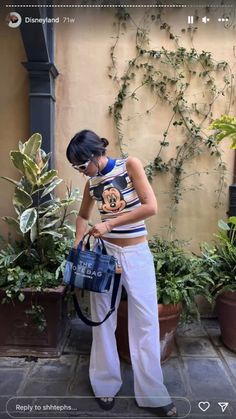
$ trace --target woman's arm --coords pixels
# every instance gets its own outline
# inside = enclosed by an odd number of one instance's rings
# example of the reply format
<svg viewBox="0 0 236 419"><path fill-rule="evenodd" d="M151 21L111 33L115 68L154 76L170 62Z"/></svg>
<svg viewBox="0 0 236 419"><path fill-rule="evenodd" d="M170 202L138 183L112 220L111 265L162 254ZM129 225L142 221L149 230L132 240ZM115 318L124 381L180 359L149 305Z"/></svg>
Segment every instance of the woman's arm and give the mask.
<svg viewBox="0 0 236 419"><path fill-rule="evenodd" d="M140 221L156 214L157 212L157 203L155 195L150 184L148 180L142 164L140 160L134 157L128 157L126 165L127 171L135 189L140 200L141 206L133 210L107 222L112 229L117 226L121 226L126 224L133 223Z"/></svg>
<svg viewBox="0 0 236 419"><path fill-rule="evenodd" d="M82 201L78 215L76 219L76 237L74 243L74 247L77 247L79 243L83 237L86 231L88 224L88 220L90 217L92 209L94 205L94 201L90 195L89 190L89 181L87 181L84 190Z"/></svg>

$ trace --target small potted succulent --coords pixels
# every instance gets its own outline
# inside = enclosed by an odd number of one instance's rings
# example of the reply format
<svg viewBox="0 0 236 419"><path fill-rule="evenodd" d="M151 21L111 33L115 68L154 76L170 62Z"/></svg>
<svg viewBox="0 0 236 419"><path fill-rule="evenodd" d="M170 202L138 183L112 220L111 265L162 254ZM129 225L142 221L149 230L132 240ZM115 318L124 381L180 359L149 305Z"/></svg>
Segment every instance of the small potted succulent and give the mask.
<svg viewBox="0 0 236 419"><path fill-rule="evenodd" d="M19 150L10 151L11 162L20 173L19 179L15 180L2 176L2 180L7 181L14 187L13 204L16 214L15 218L6 215L3 219L14 232L14 238L2 244L0 252L0 318L1 324L0 347L0 355L4 356L9 355L18 356L22 355L41 356L59 356L69 330L69 320L67 310L67 289L62 283L62 275L66 257L73 242L74 232L74 227L69 219L78 213L72 206L80 200L79 190L68 187L65 198L56 197L54 193L55 189L63 180L58 177L56 169L48 170L48 163L51 155L46 153L41 149L42 139L41 135L36 133L29 138L25 143L19 143Z"/></svg>

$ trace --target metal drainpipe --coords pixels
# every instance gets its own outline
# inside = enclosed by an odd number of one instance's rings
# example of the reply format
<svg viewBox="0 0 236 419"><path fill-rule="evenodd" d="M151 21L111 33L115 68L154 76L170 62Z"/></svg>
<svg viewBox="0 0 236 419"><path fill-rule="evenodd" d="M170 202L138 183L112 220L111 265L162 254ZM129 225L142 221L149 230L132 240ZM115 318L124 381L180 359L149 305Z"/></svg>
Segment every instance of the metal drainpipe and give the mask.
<svg viewBox="0 0 236 419"><path fill-rule="evenodd" d="M49 163L49 168L54 168L54 129L55 119L54 115L55 111L55 80L59 73L54 63L53 48L54 44L53 31L53 24L49 22L46 26L42 23L30 24L25 23L25 17L42 18L48 17L52 19L53 15L52 8L35 7L23 8L19 5L17 9L22 18L22 23L20 27L23 42L27 58L27 61L22 63L28 72L30 88L29 97L30 113L29 117L30 133L38 132L42 134L43 140L43 148L46 153L52 152L52 156ZM52 5L52 0L48 0L47 3ZM41 2L37 0L36 4Z"/></svg>
<svg viewBox="0 0 236 419"><path fill-rule="evenodd" d="M229 186L229 209L227 213L228 216L236 216L236 149L235 152L234 165L233 184Z"/></svg>

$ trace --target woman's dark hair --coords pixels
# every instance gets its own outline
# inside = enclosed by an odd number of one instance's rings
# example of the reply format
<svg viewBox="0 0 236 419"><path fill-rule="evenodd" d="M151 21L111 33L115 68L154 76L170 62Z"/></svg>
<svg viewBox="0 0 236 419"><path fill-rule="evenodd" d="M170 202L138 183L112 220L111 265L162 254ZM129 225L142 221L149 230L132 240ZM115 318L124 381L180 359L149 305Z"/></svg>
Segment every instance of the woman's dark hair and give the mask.
<svg viewBox="0 0 236 419"><path fill-rule="evenodd" d="M73 137L70 142L67 148L66 153L67 158L70 163L82 163L90 159L92 155L96 156L100 156L104 155L106 151L106 147L108 146L109 142L105 138L101 138L94 132L90 130L82 130Z"/></svg>

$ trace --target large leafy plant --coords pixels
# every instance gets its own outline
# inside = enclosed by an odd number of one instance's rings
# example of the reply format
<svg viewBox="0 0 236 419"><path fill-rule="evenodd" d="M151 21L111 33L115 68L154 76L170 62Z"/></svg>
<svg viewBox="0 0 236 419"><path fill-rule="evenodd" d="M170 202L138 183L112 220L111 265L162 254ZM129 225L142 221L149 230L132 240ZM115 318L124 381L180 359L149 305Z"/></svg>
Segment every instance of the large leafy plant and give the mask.
<svg viewBox="0 0 236 419"><path fill-rule="evenodd" d="M236 149L236 118L226 115L222 115L221 117L213 121L209 127L209 129L213 129L216 130L215 139L216 137L217 142L221 142L226 137L230 139L231 143L230 148L232 149Z"/></svg>
<svg viewBox="0 0 236 419"><path fill-rule="evenodd" d="M236 216L231 216L226 222L222 220L218 221L219 232L215 236L217 239L216 243L212 246L206 243L202 244L201 249L202 254L201 256L202 260L201 265L201 272L208 275L213 279L213 285L211 285L210 290L214 302L219 294L223 292L230 291L236 291Z"/></svg>
<svg viewBox="0 0 236 419"><path fill-rule="evenodd" d="M175 304L182 303L184 308L183 312L185 319L192 317L200 318L195 298L198 295L205 293L205 290L211 280L207 275L198 275L197 270L198 259L190 256L186 255L180 242L178 241L168 241L156 236L148 242L153 255L156 276L158 297L158 302L164 304ZM210 295L206 297L210 300Z"/></svg>
<svg viewBox="0 0 236 419"><path fill-rule="evenodd" d="M39 289L58 286L61 282L61 278L66 255L72 243L75 231L74 226L69 220L71 216L76 215L77 211L73 209L73 204L80 200L79 190L68 186L65 197L61 199L54 194L56 187L63 181L58 176L57 170L49 169L49 161L51 153L46 154L42 147L42 136L37 133L31 136L27 142L19 142L19 150L10 151L11 160L14 166L20 173L21 177L17 180L2 176L3 179L13 184L15 188L12 201L17 217L4 216L3 220L15 231L16 239L7 243L0 253L0 286L5 288L7 297L17 294L19 298L23 300L24 296L20 289L27 287L35 287Z"/></svg>

